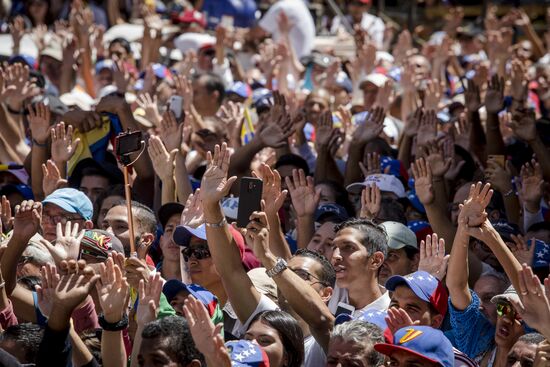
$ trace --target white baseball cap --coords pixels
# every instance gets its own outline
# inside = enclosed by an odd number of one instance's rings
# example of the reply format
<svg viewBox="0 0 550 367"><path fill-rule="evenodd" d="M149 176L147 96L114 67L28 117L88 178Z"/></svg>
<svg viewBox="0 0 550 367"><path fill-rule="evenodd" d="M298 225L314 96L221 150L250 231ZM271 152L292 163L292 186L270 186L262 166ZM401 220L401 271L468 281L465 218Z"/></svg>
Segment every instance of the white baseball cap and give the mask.
<svg viewBox="0 0 550 367"><path fill-rule="evenodd" d="M353 183L346 188L348 192L358 194L362 191L364 187L374 184L383 192L390 192L395 194L399 198L405 198L405 190L403 185L399 179L392 175L386 174L374 174L367 176L364 182Z"/></svg>

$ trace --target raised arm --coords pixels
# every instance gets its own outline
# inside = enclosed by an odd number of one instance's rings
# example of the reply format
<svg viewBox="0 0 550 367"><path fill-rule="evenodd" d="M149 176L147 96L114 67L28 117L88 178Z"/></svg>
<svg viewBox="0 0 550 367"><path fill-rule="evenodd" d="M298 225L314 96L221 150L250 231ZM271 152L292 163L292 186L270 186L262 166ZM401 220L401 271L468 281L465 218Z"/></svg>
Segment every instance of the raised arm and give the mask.
<svg viewBox="0 0 550 367"><path fill-rule="evenodd" d="M294 210L298 219L297 224L297 238L298 248L306 248L309 242L313 236L315 231L315 221L314 217L320 198L320 189L315 189L313 178L309 176L307 177L302 169L298 170L294 169L292 173L292 179L286 176L286 183L290 193Z"/></svg>
<svg viewBox="0 0 550 367"><path fill-rule="evenodd" d="M499 112L503 109L504 101L504 94L505 80L497 75L494 75L488 85L485 97L485 104L487 115L486 133L487 139L487 155L505 155L505 144L500 129Z"/></svg>
<svg viewBox="0 0 550 367"><path fill-rule="evenodd" d="M208 151L207 156L208 165L201 182L201 195L203 206L207 240L213 261L220 276L230 302L240 321L244 324L254 312L260 300L260 296L242 266L240 254L230 232L220 205L220 200L228 194L237 177L227 177L230 163L230 154L225 143L221 147L216 145L214 153Z"/></svg>
<svg viewBox="0 0 550 367"><path fill-rule="evenodd" d="M178 151L177 148L169 152L159 137L155 136L151 136L149 140L148 153L156 173L160 179L162 184L161 199L161 204L165 204L169 202L176 202L176 196L174 176L174 165L175 157Z"/></svg>

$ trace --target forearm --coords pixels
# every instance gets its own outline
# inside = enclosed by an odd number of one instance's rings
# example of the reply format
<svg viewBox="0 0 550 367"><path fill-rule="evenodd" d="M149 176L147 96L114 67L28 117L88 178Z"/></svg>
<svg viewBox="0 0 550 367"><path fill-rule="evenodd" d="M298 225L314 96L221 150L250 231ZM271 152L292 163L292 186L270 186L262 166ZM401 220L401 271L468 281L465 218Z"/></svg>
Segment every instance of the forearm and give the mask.
<svg viewBox="0 0 550 367"><path fill-rule="evenodd" d="M460 310L466 309L472 300L468 285L468 278L469 274L468 269L468 253L469 237L464 229L460 227L459 228L456 233L452 247L451 254L449 259L446 280L446 284L448 288L451 301L454 307Z"/></svg>
<svg viewBox="0 0 550 367"><path fill-rule="evenodd" d="M543 174L545 181L550 181L550 159L548 151L539 136L537 135L536 139L528 143L533 151L542 169Z"/></svg>
<svg viewBox="0 0 550 367"><path fill-rule="evenodd" d="M43 182L43 177L42 164L46 164L49 154L49 146L40 146L34 143L31 150L31 187L35 197L35 199L39 200L43 199L45 195L42 184Z"/></svg>
<svg viewBox="0 0 550 367"><path fill-rule="evenodd" d="M82 55L82 65L80 69L82 78L84 82L86 91L92 98L95 98L95 89L92 70L93 68L91 57L91 50L88 39L84 47L83 46L84 51Z"/></svg>
<svg viewBox="0 0 550 367"><path fill-rule="evenodd" d="M161 204L163 205L167 203L174 202L176 202L176 185L173 176L172 177L168 177L163 179L161 179L162 184L161 195Z"/></svg>
<svg viewBox="0 0 550 367"><path fill-rule="evenodd" d="M486 142L485 133L481 124L480 116L478 111L473 111L468 113L468 118L471 123L470 140L470 147L472 148L473 152L482 162L486 162L486 155L485 148Z"/></svg>
<svg viewBox="0 0 550 367"><path fill-rule="evenodd" d="M522 29L527 37L531 42L533 46L533 53L536 59L542 58L546 53L546 49L545 49L543 41L540 38L534 29L532 24L527 24L526 26L522 27Z"/></svg>
<svg viewBox="0 0 550 367"><path fill-rule="evenodd" d="M286 269L273 278L276 284L278 289L288 302L290 306L309 326L312 333L316 340L323 348L326 351L328 347L328 343L333 325L334 321L334 317L318 293L302 279L289 269ZM267 254L262 258L262 262L266 268L270 269L274 267L276 263L276 257L272 254Z"/></svg>
<svg viewBox="0 0 550 367"><path fill-rule="evenodd" d="M357 182L361 181L361 171L359 168L359 163L362 159L364 147L365 146L356 142L352 141L349 151L348 160L346 165L344 181L344 188L351 184Z"/></svg>
<svg viewBox="0 0 550 367"><path fill-rule="evenodd" d="M522 267L511 251L494 228L490 227L490 235L488 240L485 244L490 248L505 271L515 289L519 289L519 279L518 275Z"/></svg>
<svg viewBox="0 0 550 367"><path fill-rule="evenodd" d="M508 192L502 193L503 197L504 204L506 216L509 223L515 224L519 226L521 221L520 210L520 204L517 196L512 191L512 194L506 195Z"/></svg>
<svg viewBox="0 0 550 367"><path fill-rule="evenodd" d="M21 238L14 233L8 243L3 255L0 260L2 276L5 282L5 291L8 296L13 292L17 282L17 264L23 252L27 245L29 238Z"/></svg>
<svg viewBox="0 0 550 367"><path fill-rule="evenodd" d="M190 194L192 193L192 187L189 178L189 176L185 162L185 156L179 152L176 156L175 175L175 180L177 197L180 202L185 202Z"/></svg>
<svg viewBox="0 0 550 367"><path fill-rule="evenodd" d="M315 223L313 215L305 215L307 216L298 217L297 226L297 248L306 248L309 243L315 232Z"/></svg>
<svg viewBox="0 0 550 367"><path fill-rule="evenodd" d="M446 239L446 243L445 248L446 253L451 253L451 243L450 239L455 238L456 229L455 228L447 216L446 210L445 209L433 204L424 204L428 220L432 228L434 233L438 233L440 237Z"/></svg>
<svg viewBox="0 0 550 367"><path fill-rule="evenodd" d="M256 135L250 143L243 146L235 150L234 154L232 156L229 168L229 175L232 176L234 175L241 176L247 172L250 168L250 162L252 162L256 154L263 149L264 146L257 135Z"/></svg>
<svg viewBox="0 0 550 367"><path fill-rule="evenodd" d="M72 348L72 360L73 366L78 367L86 365L90 363L94 358L88 349L72 326L70 329L69 335Z"/></svg>
<svg viewBox="0 0 550 367"><path fill-rule="evenodd" d="M101 345L101 351L102 357L103 367L125 367L127 362L126 353L124 344L123 340L122 331L109 331L103 330L102 334Z"/></svg>
<svg viewBox="0 0 550 367"><path fill-rule="evenodd" d="M330 153L327 147L323 147L319 149L315 169L315 173L314 177L316 182L320 182L326 180L330 180L336 182L342 182L343 178L338 167L334 158Z"/></svg>
<svg viewBox="0 0 550 367"><path fill-rule="evenodd" d="M435 204L439 207L441 211L445 212L448 202L448 196L444 177L440 177L434 176L432 182L434 190L435 200Z"/></svg>
<svg viewBox="0 0 550 367"><path fill-rule="evenodd" d="M398 159L402 162L405 167L410 167L411 161L411 152L413 139L409 136L403 135L398 148Z"/></svg>
<svg viewBox="0 0 550 367"><path fill-rule="evenodd" d="M504 141L500 129L498 115L490 113L487 116L487 127L486 131L487 143L487 156L492 155L505 155L505 150L506 152Z"/></svg>
<svg viewBox="0 0 550 367"><path fill-rule="evenodd" d="M275 256L283 258L287 261L292 255L290 249L285 239L282 231L279 217L277 213L266 213L269 227L270 228L269 237L270 250Z"/></svg>
<svg viewBox="0 0 550 367"><path fill-rule="evenodd" d="M137 328L133 341L131 357L130 361L131 361L130 367L138 367L138 357L141 346L142 341L142 337L141 336L143 331L144 325L138 323Z"/></svg>

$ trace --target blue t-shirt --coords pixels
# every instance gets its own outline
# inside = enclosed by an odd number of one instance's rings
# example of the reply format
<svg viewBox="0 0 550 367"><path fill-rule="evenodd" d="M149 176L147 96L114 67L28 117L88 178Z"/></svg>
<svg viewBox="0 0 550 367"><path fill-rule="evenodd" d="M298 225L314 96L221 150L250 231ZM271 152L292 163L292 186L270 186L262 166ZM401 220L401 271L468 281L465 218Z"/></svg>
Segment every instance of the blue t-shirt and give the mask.
<svg viewBox="0 0 550 367"><path fill-rule="evenodd" d="M453 305L449 297L449 308L450 320L452 329L445 333L448 338L452 342L453 346L469 356L470 358L474 359L479 356L490 350L494 347L494 337L496 329L480 310L480 300L478 296L474 291L470 290L472 298L470 305L464 310L457 310Z"/></svg>

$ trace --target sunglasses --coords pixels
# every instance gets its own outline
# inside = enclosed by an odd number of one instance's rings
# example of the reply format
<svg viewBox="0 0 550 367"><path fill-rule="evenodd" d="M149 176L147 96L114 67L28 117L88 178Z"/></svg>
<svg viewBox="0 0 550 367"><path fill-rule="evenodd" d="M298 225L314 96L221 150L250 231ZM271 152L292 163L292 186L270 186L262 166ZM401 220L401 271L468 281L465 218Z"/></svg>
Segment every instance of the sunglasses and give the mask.
<svg viewBox="0 0 550 367"><path fill-rule="evenodd" d="M505 315L511 319L515 319L519 321L521 321L521 317L520 316L512 306L512 305L505 303L499 303L496 308L497 314L500 317L506 316Z"/></svg>
<svg viewBox="0 0 550 367"><path fill-rule="evenodd" d="M185 262L188 262L191 257L194 256L196 260L200 260L205 259L211 257L211 254L207 246L191 247L190 246L185 248L181 251Z"/></svg>

